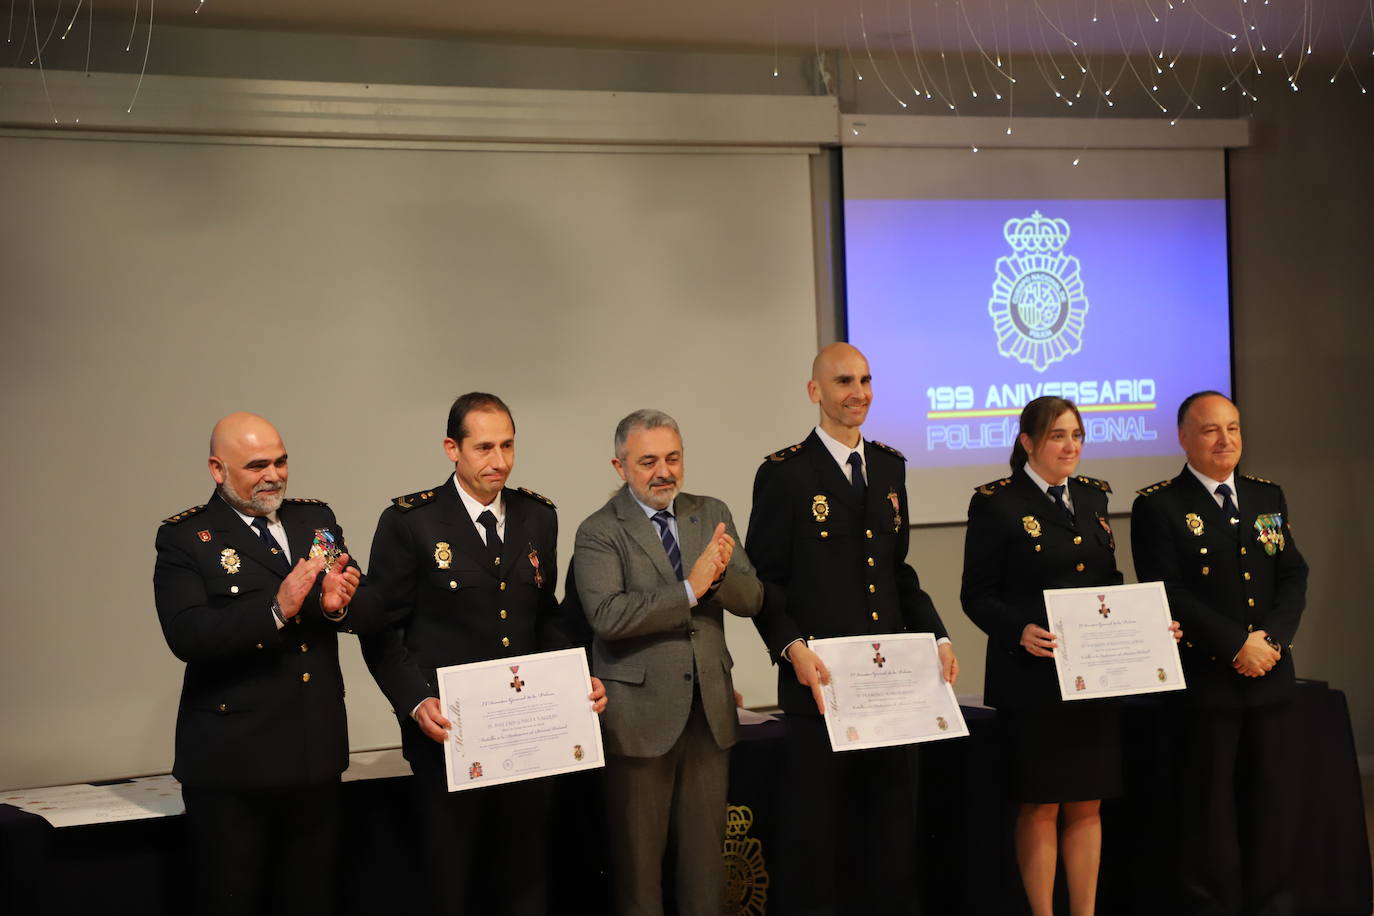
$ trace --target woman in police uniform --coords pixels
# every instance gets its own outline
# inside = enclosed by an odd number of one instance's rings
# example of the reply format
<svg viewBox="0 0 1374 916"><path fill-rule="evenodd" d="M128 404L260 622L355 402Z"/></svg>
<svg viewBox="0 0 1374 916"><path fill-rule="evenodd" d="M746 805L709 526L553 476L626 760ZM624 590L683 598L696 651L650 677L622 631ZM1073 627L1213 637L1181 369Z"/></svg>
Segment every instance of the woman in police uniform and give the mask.
<svg viewBox="0 0 1374 916"><path fill-rule="evenodd" d="M1057 853L1063 854L1073 915L1093 913L1101 848L1100 799L1120 793L1121 782L1119 709L1113 700L1061 701L1053 658L1055 639L1048 629L1042 589L1121 584L1107 511L1108 483L1075 475L1083 443L1083 424L1074 403L1057 397L1041 397L1029 403L1021 413L1019 434L1010 459L1012 475L978 487L969 505L961 599L965 612L987 635L985 702L998 709L1008 739L1012 788L1019 806L1015 830L1018 865L1033 914L1051 915Z"/></svg>

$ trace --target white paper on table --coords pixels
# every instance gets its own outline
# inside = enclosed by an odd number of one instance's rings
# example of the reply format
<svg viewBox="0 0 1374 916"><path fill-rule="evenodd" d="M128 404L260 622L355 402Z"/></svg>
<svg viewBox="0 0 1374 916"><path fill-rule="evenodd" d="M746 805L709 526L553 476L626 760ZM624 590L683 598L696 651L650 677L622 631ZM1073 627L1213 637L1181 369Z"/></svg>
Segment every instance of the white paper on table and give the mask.
<svg viewBox="0 0 1374 916"><path fill-rule="evenodd" d="M1062 699L1069 700L1124 696L1187 689L1175 638L1169 628L1172 620L1163 583L1153 582L1127 585L1044 590L1049 629L1057 638L1054 659Z"/></svg>
<svg viewBox="0 0 1374 916"><path fill-rule="evenodd" d="M590 675L583 649L567 649L440 668L437 672L441 709L452 724L444 747L449 792L603 767L604 759L600 722L589 699Z"/></svg>
<svg viewBox="0 0 1374 916"><path fill-rule="evenodd" d="M935 635L928 633L904 633L811 640L808 644L822 659L831 673L831 682L823 690L826 723L833 751L839 751L902 745L967 736L968 730L952 688L943 678Z"/></svg>
<svg viewBox="0 0 1374 916"><path fill-rule="evenodd" d="M42 817L56 828L180 815L185 811L178 782L170 774L137 778L104 785L82 784L11 791L0 794L0 804L7 804Z"/></svg>

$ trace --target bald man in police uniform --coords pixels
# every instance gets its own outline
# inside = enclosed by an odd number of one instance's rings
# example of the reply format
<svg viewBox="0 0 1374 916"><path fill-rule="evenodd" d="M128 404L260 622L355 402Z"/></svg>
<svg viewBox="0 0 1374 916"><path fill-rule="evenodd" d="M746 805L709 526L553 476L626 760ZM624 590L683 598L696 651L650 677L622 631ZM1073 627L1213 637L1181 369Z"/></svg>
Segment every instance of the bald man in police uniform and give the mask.
<svg viewBox="0 0 1374 916"><path fill-rule="evenodd" d="M756 473L746 548L768 590L764 608L754 622L778 667L778 697L787 717L786 756L776 858L776 905L779 913L909 913L915 908L914 864L915 824L909 747L833 753L824 724L821 685L828 682L829 671L807 644L807 639L901 632L931 632L937 637L945 678L953 684L958 663L938 613L906 559L909 537L904 457L894 449L862 437L860 429L872 400L871 375L864 354L845 342L824 347L815 359L806 392L819 409L819 424L804 441L767 457ZM856 868L841 867L836 855L851 850ZM853 832L844 831L845 817L858 819Z"/></svg>
<svg viewBox="0 0 1374 916"><path fill-rule="evenodd" d="M1221 393L1210 391L1189 396L1178 409L1178 436L1188 463L1179 475L1140 490L1132 511L1131 542L1139 580L1164 582L1173 614L1186 636L1180 652L1189 689L1180 696L1182 746L1178 749L1181 877L1179 913L1272 916L1296 912L1280 842L1284 829L1285 781L1279 766L1282 717L1294 690L1293 641L1304 609L1308 568L1293 539L1285 497L1276 483L1236 472L1243 451L1239 413L1234 404Z"/></svg>
<svg viewBox="0 0 1374 916"><path fill-rule="evenodd" d="M166 518L157 534L154 588L157 611L168 646L186 665L177 720L174 775L181 782L195 872L195 898L188 911L207 914L332 914L339 815L339 777L349 762L343 683L337 657L336 632L375 627L382 619L346 549L343 532L327 505L316 499L287 499L288 457L278 431L262 417L238 412L219 420L212 433L208 467L217 487L208 502Z"/></svg>
<svg viewBox="0 0 1374 916"><path fill-rule="evenodd" d="M393 625L362 640L365 660L400 721L403 752L413 771L424 869L432 888L434 912L496 911L505 914L544 914L547 904L546 832L553 782L540 779L448 793L443 748L451 723L439 708L436 668L563 648L569 643L557 623L557 516L553 502L530 490L505 487L515 461L515 429L508 406L493 394L474 392L459 397L451 407L443 446L455 472L438 486L396 498L380 518L371 550L369 588L379 592ZM600 682L593 678L591 701L598 712L606 705Z"/></svg>

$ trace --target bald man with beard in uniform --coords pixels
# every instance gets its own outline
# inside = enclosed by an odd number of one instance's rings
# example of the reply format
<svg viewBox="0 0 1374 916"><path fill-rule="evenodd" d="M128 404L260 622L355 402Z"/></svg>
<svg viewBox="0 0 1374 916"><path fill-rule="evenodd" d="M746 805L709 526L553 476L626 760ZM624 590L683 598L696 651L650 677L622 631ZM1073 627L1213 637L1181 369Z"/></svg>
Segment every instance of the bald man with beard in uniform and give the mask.
<svg viewBox="0 0 1374 916"><path fill-rule="evenodd" d="M381 623L381 608L363 588L359 570L348 554L342 530L328 506L317 499L287 499L288 457L277 429L261 416L239 412L223 417L212 430L208 468L216 486L209 501L164 520L156 537L155 601L164 636L173 653L186 664L177 720L173 774L182 784L195 880L189 911L201 914L332 914L339 818L339 778L349 761L344 691L337 655L336 632L372 629Z"/></svg>

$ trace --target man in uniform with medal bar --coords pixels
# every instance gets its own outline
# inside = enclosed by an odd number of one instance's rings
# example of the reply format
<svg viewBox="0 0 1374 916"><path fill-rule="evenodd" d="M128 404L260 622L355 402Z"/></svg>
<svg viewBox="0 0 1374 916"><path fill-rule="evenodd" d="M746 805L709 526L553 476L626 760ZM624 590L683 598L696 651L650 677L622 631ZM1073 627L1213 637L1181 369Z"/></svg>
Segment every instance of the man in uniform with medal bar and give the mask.
<svg viewBox="0 0 1374 916"><path fill-rule="evenodd" d="M1218 391L1203 391L1184 399L1178 411L1178 437L1188 462L1180 474L1140 490L1133 507L1131 537L1138 580L1164 582L1171 611L1187 635L1180 651L1188 689L1171 700L1180 706L1177 837L1180 863L1179 914L1251 914L1269 916L1296 912L1283 849L1286 789L1280 765L1283 717L1295 683L1292 645L1304 607L1308 568L1293 541L1283 490L1268 480L1235 472L1243 449L1237 406Z"/></svg>
<svg viewBox="0 0 1374 916"><path fill-rule="evenodd" d="M236 412L221 419L212 430L208 467L217 487L208 502L166 518L157 534L154 588L157 611L168 646L186 665L177 720L174 774L183 787L196 894L188 912L255 915L269 910L268 895L295 916L333 913L339 810L339 777L348 764L348 737L335 633L376 627L383 618L346 551L343 533L326 503L313 499L286 499L288 459L279 433L265 418Z"/></svg>
<svg viewBox="0 0 1374 916"><path fill-rule="evenodd" d="M545 914L547 903L546 831L553 785L549 778L448 793L443 748L451 723L439 706L436 668L565 648L569 643L557 623L557 516L553 502L529 489L506 487L515 460L515 429L509 407L495 395L473 391L456 399L450 408L443 448L455 470L441 485L395 498L380 518L371 549L369 588L379 593L391 625L363 640L364 659L400 721L403 754L413 769L423 869L432 889L434 913L497 911L507 914ZM594 677L589 698L598 713L605 707L604 689ZM492 866L482 872L482 887L474 888L479 857Z"/></svg>

